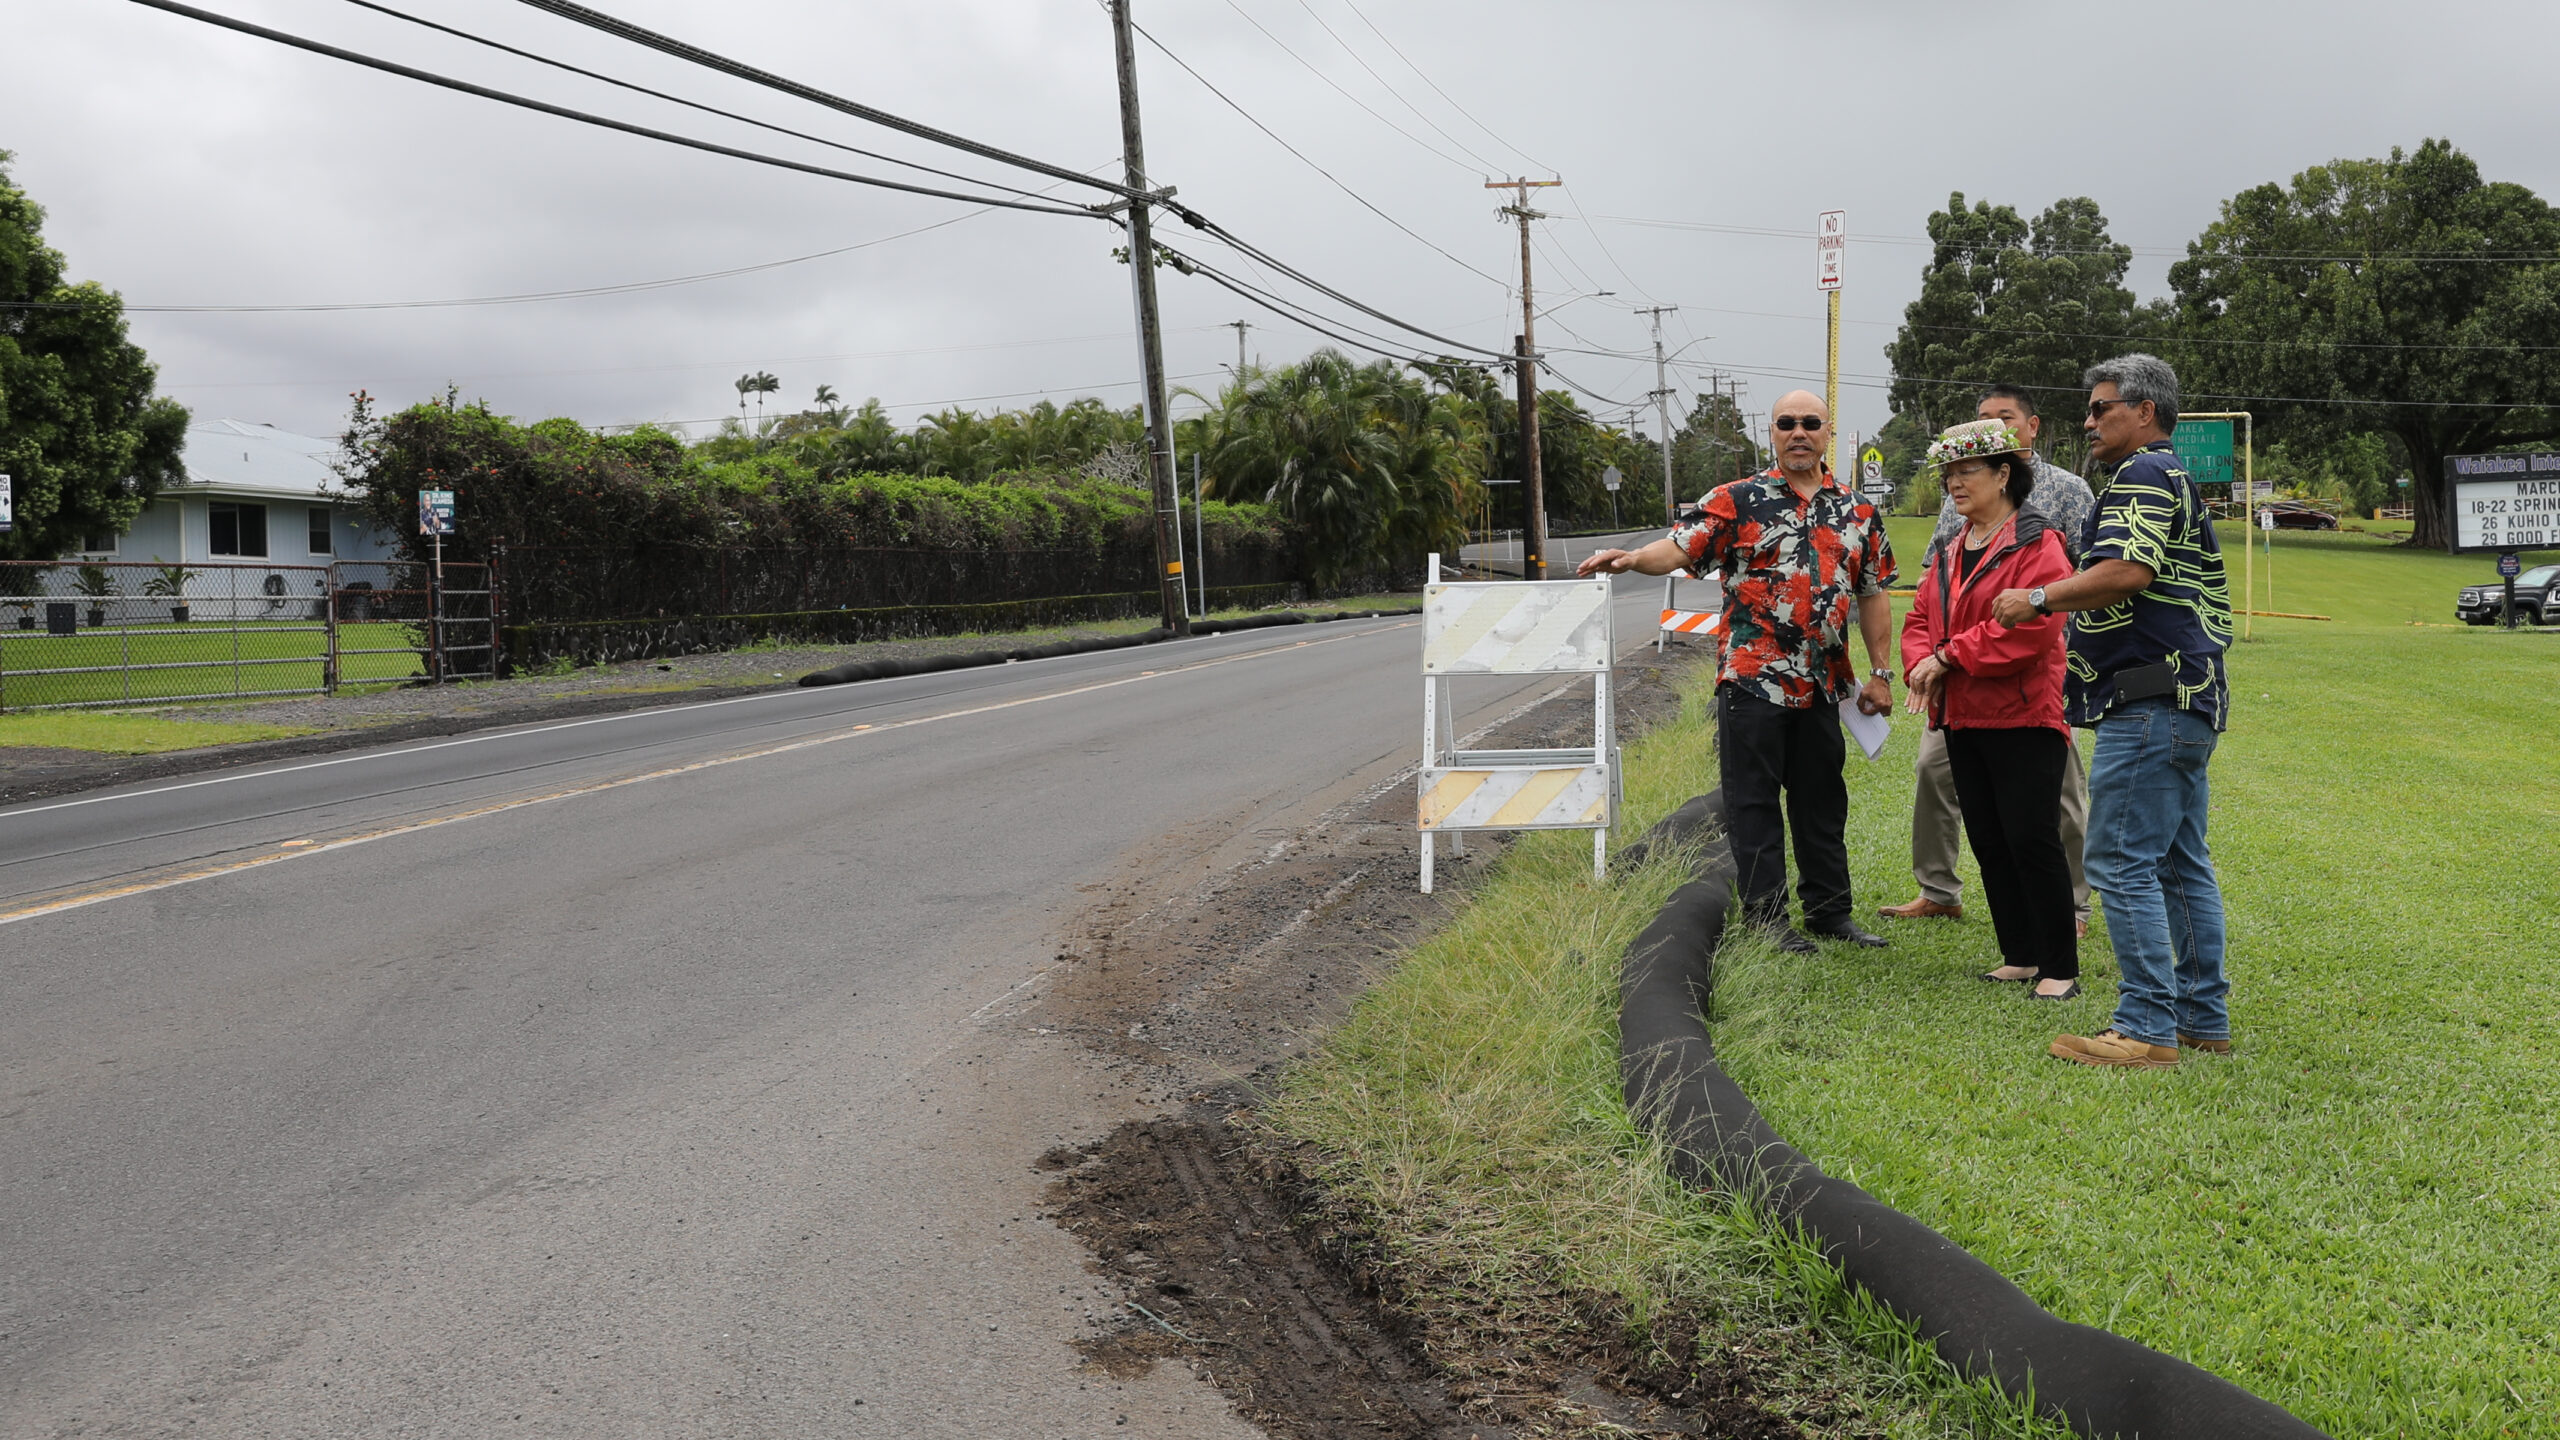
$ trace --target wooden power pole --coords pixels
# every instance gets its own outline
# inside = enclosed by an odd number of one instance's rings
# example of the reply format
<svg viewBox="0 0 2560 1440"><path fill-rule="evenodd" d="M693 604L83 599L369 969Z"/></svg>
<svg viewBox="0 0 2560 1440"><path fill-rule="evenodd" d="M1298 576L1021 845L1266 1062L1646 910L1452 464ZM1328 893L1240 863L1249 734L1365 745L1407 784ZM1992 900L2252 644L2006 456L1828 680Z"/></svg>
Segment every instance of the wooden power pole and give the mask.
<svg viewBox="0 0 2560 1440"><path fill-rule="evenodd" d="M1128 203L1129 259L1142 360L1143 402L1152 493L1162 626L1176 635L1190 634L1180 549L1178 501L1173 463L1171 425L1154 274L1154 257L1148 201L1133 197ZM1110 0L1120 99L1126 187L1142 195L1150 193L1145 172L1129 0Z"/></svg>
<svg viewBox="0 0 2560 1440"><path fill-rule="evenodd" d="M1660 320L1663 314L1677 312L1678 306L1657 306L1635 312L1650 317L1652 324L1652 336L1657 372L1657 386L1649 395L1655 403L1661 431L1661 451L1663 471L1663 495L1666 506L1666 523L1677 525L1678 509L1677 489L1673 473L1674 450L1668 404L1672 391L1667 382L1667 370Z"/></svg>
<svg viewBox="0 0 2560 1440"><path fill-rule="evenodd" d="M1561 185L1560 178L1541 182L1523 178L1485 183L1485 188L1514 190L1516 202L1501 209L1501 215L1518 219L1520 236L1523 330L1517 341L1520 443L1523 455L1524 526L1523 531L1523 580L1545 579L1546 522L1543 507L1543 481L1540 451L1529 221L1545 217L1527 206L1527 189Z"/></svg>

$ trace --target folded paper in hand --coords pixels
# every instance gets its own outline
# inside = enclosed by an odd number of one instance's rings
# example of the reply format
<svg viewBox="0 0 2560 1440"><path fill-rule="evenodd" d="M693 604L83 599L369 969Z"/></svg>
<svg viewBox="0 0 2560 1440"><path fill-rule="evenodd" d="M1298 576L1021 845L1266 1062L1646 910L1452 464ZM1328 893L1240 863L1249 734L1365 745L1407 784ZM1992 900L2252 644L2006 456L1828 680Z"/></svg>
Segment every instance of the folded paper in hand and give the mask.
<svg viewBox="0 0 2560 1440"><path fill-rule="evenodd" d="M1881 754L1889 738L1890 724L1888 715L1867 715L1860 710L1855 696L1840 703L1840 715L1845 728L1871 763Z"/></svg>

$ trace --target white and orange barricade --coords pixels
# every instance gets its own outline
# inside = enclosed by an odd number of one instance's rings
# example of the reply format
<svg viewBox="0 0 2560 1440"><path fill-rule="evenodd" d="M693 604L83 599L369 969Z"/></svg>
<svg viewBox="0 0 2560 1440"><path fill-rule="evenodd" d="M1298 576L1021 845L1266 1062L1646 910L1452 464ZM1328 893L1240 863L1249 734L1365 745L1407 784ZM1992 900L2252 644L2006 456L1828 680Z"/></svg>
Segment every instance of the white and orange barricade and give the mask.
<svg viewBox="0 0 2560 1440"><path fill-rule="evenodd" d="M1721 577L1711 575L1700 581L1694 580L1686 570L1673 572L1666 579L1656 639L1657 654L1665 648L1668 637L1676 634L1711 635L1720 629L1724 596ZM1676 593L1682 581L1705 586L1704 593L1690 596L1685 601Z"/></svg>
<svg viewBox="0 0 2560 1440"><path fill-rule="evenodd" d="M1612 722L1610 687L1614 656L1610 579L1534 582L1441 582L1439 555L1430 556L1424 607L1424 743L1418 782L1421 890L1431 893L1437 836L1450 834L1455 854L1464 854L1463 833L1470 830L1591 829L1596 879L1605 879L1607 829L1613 822L1622 784ZM1451 679L1460 675L1523 676L1590 674L1593 685L1593 745L1573 748L1469 751L1457 749Z"/></svg>

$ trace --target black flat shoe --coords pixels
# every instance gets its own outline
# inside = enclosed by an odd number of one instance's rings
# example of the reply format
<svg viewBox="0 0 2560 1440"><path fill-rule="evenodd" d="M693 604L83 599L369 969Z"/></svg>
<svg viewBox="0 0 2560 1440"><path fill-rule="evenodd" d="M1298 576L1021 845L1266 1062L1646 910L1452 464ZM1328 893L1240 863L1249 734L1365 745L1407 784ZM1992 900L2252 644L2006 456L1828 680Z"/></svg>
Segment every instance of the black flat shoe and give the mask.
<svg viewBox="0 0 2560 1440"><path fill-rule="evenodd" d="M2040 971L2021 976L2003 976L1995 972L1983 972L1977 975L1978 980L1991 983L2014 983L2032 985L2041 978Z"/></svg>
<svg viewBox="0 0 2560 1440"><path fill-rule="evenodd" d="M1819 948L1807 936L1789 927L1771 927L1766 933L1775 947L1785 953L1807 956L1819 955Z"/></svg>
<svg viewBox="0 0 2560 1440"><path fill-rule="evenodd" d="M2066 1001L2078 998L2084 993L2077 980L2069 981L2065 991L2054 994L2046 994L2030 988L2027 992L2030 999L2053 1001Z"/></svg>
<svg viewBox="0 0 2560 1440"><path fill-rule="evenodd" d="M1806 932L1818 938L1835 940L1867 947L1884 948L1888 943L1885 938L1862 929L1854 921L1844 918L1818 925L1808 924L1805 928Z"/></svg>

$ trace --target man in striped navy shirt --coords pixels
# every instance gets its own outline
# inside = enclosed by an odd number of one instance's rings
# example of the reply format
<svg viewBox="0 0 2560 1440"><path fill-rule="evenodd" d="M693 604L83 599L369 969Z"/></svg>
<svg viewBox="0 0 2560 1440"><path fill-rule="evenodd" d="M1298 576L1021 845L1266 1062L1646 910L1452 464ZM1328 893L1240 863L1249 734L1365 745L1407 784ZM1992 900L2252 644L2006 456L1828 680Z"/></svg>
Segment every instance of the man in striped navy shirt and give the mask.
<svg viewBox="0 0 2560 1440"><path fill-rule="evenodd" d="M2013 626L2043 613L2072 612L2065 684L2066 714L2072 724L2097 731L2085 870L2103 898L2121 979L2111 1026L2094 1036L2059 1036L2049 1053L2081 1064L2143 1068L2175 1066L2182 1046L2214 1054L2230 1051L2223 905L2207 843L2210 759L2229 717L2225 652L2233 634L2226 575L2210 515L2169 442L2180 402L2177 379L2165 361L2135 353L2092 367L2085 433L2107 474L2084 532L2080 573L2036 590L2007 590L1995 599L1995 618Z"/></svg>

